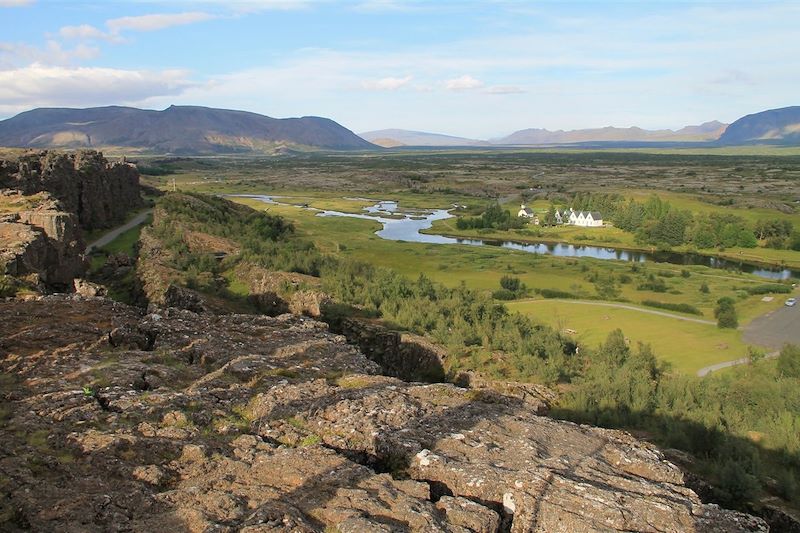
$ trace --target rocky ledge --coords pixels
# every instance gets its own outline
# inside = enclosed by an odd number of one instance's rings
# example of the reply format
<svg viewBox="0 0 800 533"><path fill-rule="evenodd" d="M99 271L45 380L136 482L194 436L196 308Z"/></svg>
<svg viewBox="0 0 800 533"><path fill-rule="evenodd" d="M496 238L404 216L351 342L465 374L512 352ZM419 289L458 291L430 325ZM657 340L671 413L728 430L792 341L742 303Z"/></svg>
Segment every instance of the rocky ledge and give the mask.
<svg viewBox="0 0 800 533"><path fill-rule="evenodd" d="M762 520L705 504L684 483L682 472L653 447L621 432L576 425L538 415L547 409L542 399L507 394L490 388L468 389L449 384L419 384L383 376L379 366L315 320L293 316L210 315L172 308L143 316L135 309L100 298L47 296L33 301L0 301L0 443L0 530L73 531L150 531L343 532L390 531L499 532L651 531L656 532L767 531Z"/></svg>

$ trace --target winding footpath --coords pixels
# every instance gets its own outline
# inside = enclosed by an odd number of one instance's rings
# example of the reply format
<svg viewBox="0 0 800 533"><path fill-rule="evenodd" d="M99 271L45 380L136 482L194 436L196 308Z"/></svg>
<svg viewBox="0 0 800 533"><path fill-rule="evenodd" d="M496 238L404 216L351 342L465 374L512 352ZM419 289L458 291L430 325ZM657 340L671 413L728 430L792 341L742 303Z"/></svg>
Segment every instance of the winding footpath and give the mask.
<svg viewBox="0 0 800 533"><path fill-rule="evenodd" d="M125 232L139 225L143 224L152 213L153 209L148 209L141 212L124 224L111 230L93 242L88 244L86 248L86 254L90 253L93 249L102 247L108 244Z"/></svg>
<svg viewBox="0 0 800 533"><path fill-rule="evenodd" d="M738 359L719 363L707 366L702 368L697 371L697 376L703 377L712 372L739 365L750 363L750 358L748 357ZM764 358L769 359L777 357L780 353L778 350L765 355Z"/></svg>

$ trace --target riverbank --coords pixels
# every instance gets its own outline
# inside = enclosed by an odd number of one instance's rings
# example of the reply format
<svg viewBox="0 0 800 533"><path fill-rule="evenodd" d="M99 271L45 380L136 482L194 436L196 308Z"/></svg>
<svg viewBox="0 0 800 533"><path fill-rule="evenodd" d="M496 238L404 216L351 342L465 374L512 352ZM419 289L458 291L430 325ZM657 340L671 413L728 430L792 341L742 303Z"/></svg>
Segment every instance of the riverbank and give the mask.
<svg viewBox="0 0 800 533"><path fill-rule="evenodd" d="M496 245L504 243L517 243L521 245L543 245L547 246L566 245L577 247L595 248L635 255L650 256L652 261L678 265L683 264L705 264L696 262L680 263L669 256L699 257L708 258L710 267L738 270L759 275L767 273L762 271L782 272L783 277L776 279L800 278L800 252L783 250L757 249L772 254L780 254L781 260L771 261L753 254L753 249L733 248L725 251L697 250L685 246L675 247L670 250L660 250L654 247L645 247L634 243L632 234L625 234L629 239L623 240L615 237L605 240L594 235L588 238L565 238L545 233L537 228L537 235L525 235L529 230L490 231L460 230L455 227L454 218L434 222L432 227L420 232L429 235L435 235L457 239L477 239ZM568 228L574 232L580 231L579 237L583 237L588 232L624 232L611 226L602 228ZM722 261L729 264L719 266L713 265L712 261ZM765 274L760 277L773 277ZM789 259L790 255L799 257Z"/></svg>

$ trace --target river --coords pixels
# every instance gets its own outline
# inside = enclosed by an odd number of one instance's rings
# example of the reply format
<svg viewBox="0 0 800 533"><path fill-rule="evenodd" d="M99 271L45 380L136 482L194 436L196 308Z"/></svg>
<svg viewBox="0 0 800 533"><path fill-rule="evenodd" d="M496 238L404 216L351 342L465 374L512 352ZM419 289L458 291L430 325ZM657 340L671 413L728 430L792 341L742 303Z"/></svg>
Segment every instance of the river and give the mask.
<svg viewBox="0 0 800 533"><path fill-rule="evenodd" d="M713 268L750 273L763 278L774 280L782 280L792 278L800 278L800 271L777 267L772 268L750 263L736 261L695 253L663 252L648 252L609 247L560 243L527 243L508 240L494 240L450 237L441 235L421 233L422 230L430 229L434 221L446 219L454 217L448 210L440 209L433 210L401 209L396 201L381 201L364 209L365 213L350 213L306 207L299 207L317 212L317 216L330 217L348 217L375 221L381 224L382 228L376 232L377 236L387 240L437 244L455 244L477 246L492 246L522 251L530 253L563 257L586 257L603 260L614 260L636 262L654 262L681 265L701 265ZM292 205L276 201L284 197L269 195L230 195L257 199L269 204Z"/></svg>

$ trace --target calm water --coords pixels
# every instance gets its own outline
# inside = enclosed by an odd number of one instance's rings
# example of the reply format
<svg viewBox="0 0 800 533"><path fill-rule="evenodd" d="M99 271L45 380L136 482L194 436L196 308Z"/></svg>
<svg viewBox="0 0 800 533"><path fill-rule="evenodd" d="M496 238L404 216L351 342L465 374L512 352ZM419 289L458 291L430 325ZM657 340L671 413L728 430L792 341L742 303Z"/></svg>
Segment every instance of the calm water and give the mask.
<svg viewBox="0 0 800 533"><path fill-rule="evenodd" d="M577 245L561 243L527 243L479 239L456 238L439 235L419 233L420 231L431 228L434 221L454 217L448 210L413 210L399 209L398 203L393 201L382 201L364 209L365 213L349 213L311 208L303 208L319 212L317 216L349 217L376 221L382 224L382 228L375 233L380 237L389 240L436 244L456 244L476 246L492 246L522 251L530 253L563 257L586 257L603 260L615 260L637 262L657 262L681 265L699 265L728 270L735 270L774 280L788 279L792 277L800 278L800 272L777 267L771 268L692 253L660 252L644 252L587 245ZM237 195L258 199L266 203L279 204L275 199L281 197L261 195ZM401 214L405 218L387 218Z"/></svg>

